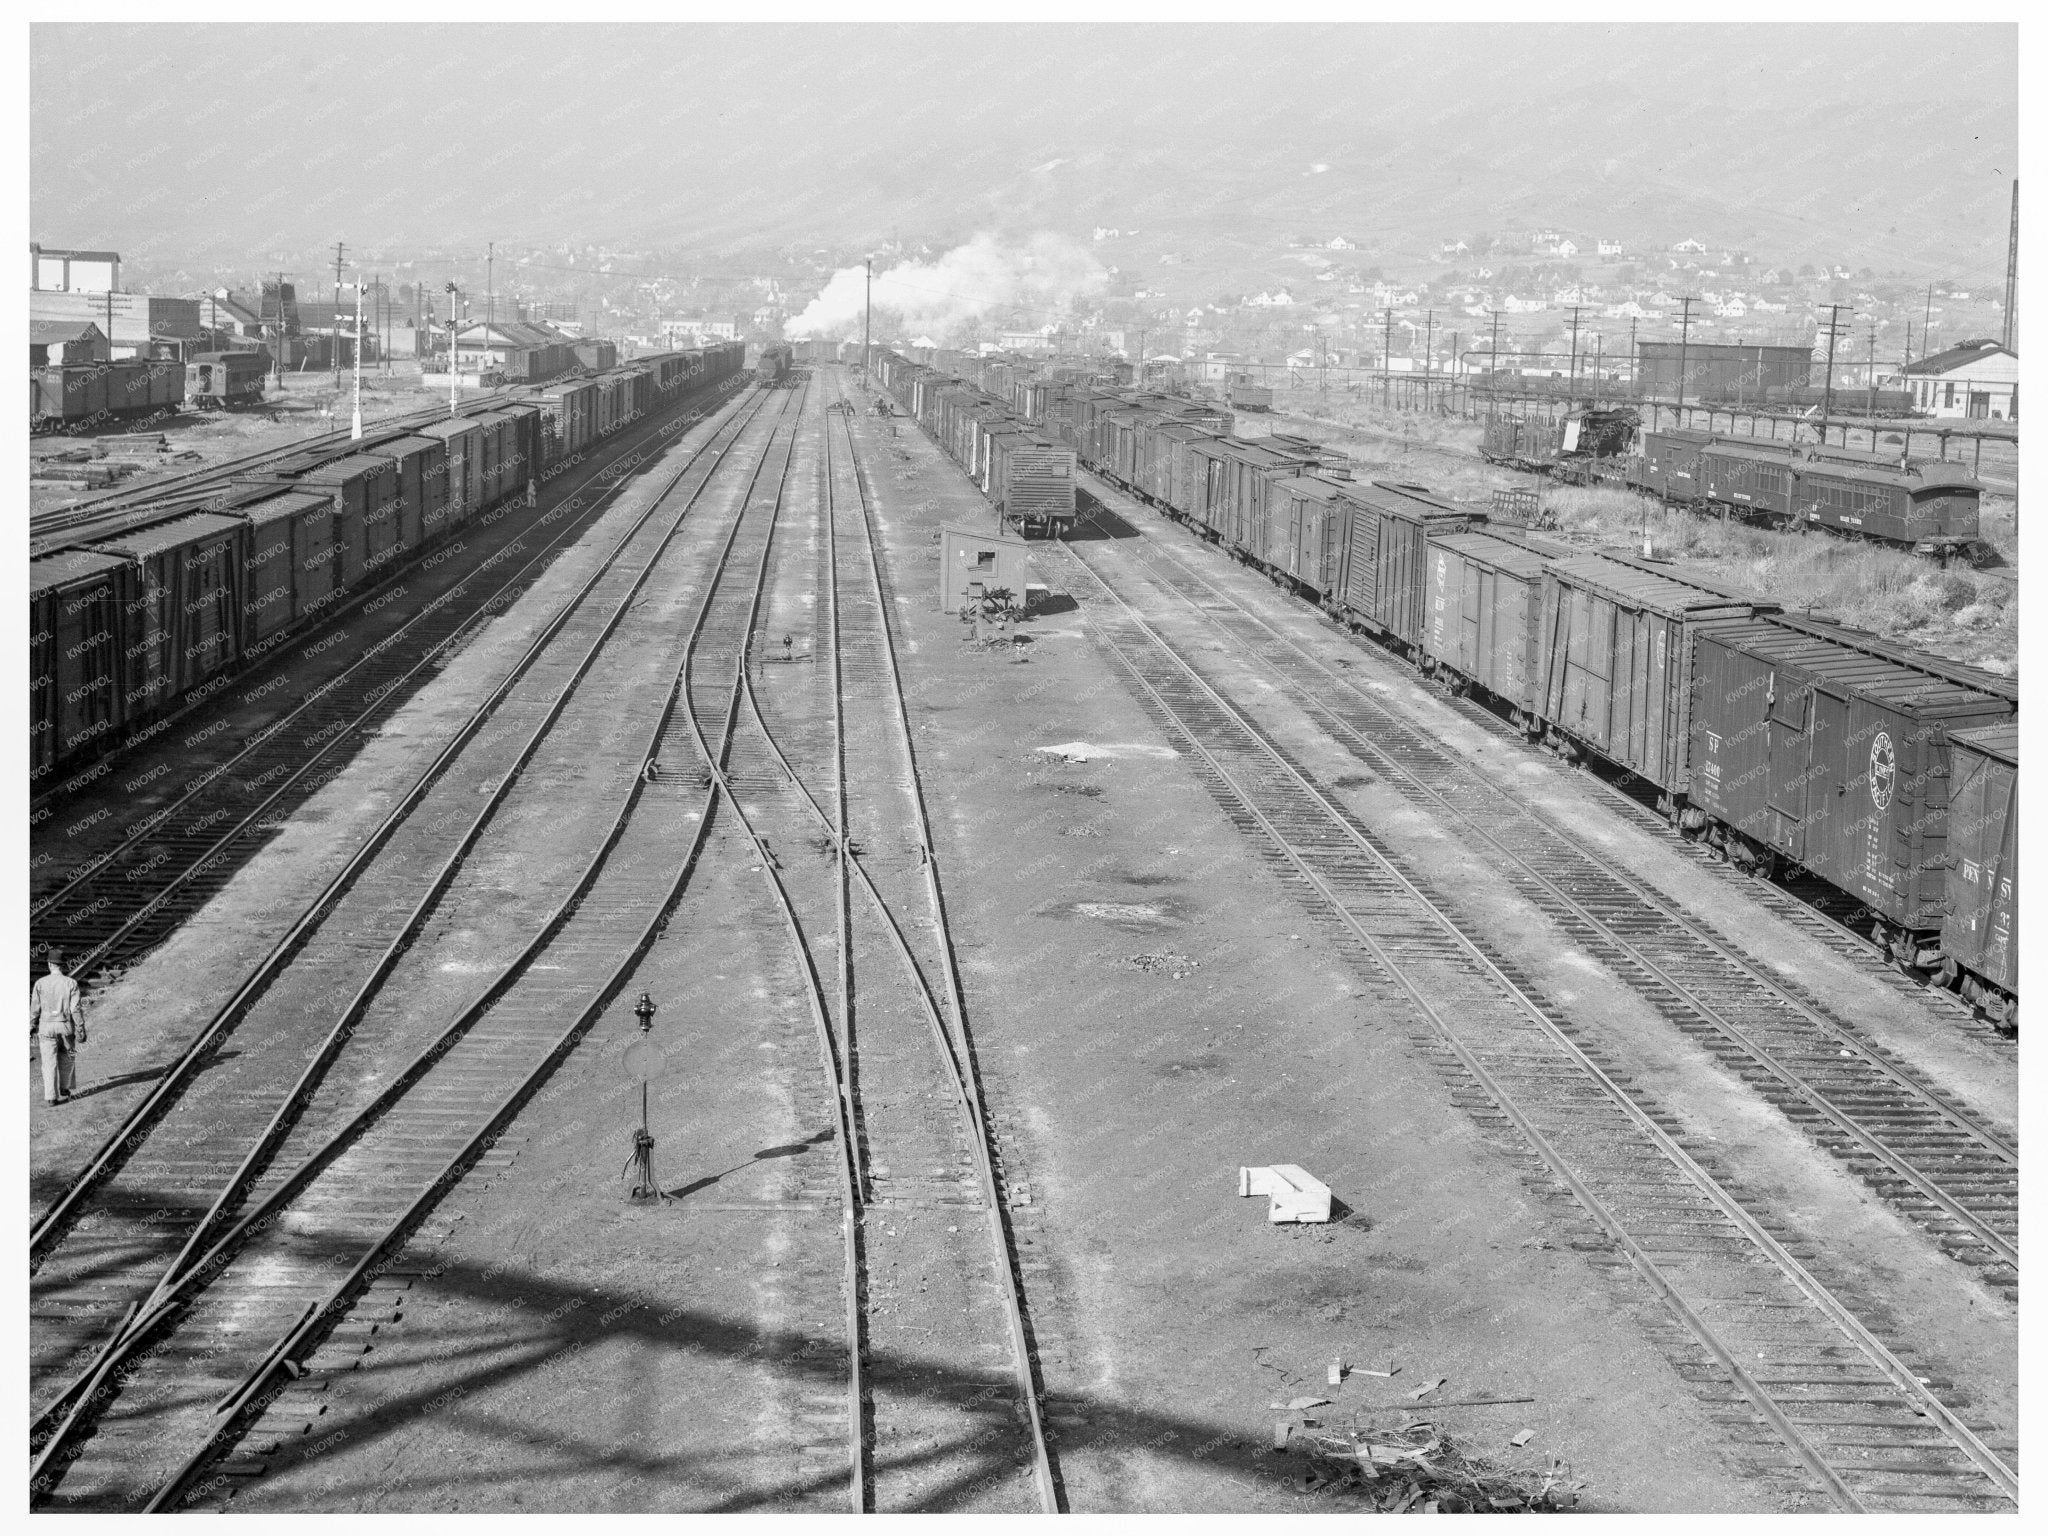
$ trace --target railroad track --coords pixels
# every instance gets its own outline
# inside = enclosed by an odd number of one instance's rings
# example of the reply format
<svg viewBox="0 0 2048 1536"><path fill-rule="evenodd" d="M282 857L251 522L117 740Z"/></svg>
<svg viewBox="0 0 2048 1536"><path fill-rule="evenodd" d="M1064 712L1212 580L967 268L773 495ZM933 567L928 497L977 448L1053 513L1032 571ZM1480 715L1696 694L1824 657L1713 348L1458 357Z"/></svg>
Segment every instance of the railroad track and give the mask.
<svg viewBox="0 0 2048 1536"><path fill-rule="evenodd" d="M1387 707L1180 559L1168 546L1154 543L1145 573L1285 690L1342 746L1438 823L1450 827L1573 944L1600 960L1670 1022L1744 1080L1887 1202L1929 1231L1950 1256L1974 1267L1987 1284L2010 1295L2019 1289L2017 1138L1942 1090L1803 989L1752 958L1677 901L1590 846L1543 810L1477 771L1410 718ZM1109 581L1102 561L1083 559L1098 580Z"/></svg>
<svg viewBox="0 0 2048 1536"><path fill-rule="evenodd" d="M37 1309L121 1320L81 1370L60 1329L46 1329L35 1377L32 1496L74 1509L180 1508L217 1485L199 1481L250 1430L293 1413L292 1389L333 1362L353 1365L350 1312L428 1213L486 1152L526 1099L596 1020L663 925L701 849L711 800L692 816L641 776L677 709L687 627L676 623L692 595L701 622L709 589L759 522L759 486L778 450L785 469L793 429L778 416L755 432L759 399L677 477L520 670L423 781L382 855L315 903L288 958L249 999L274 1017L233 1021L245 1055L227 1069L214 1030L214 1060L131 1136L109 1146L115 1165L79 1182L82 1196L46 1219ZM210 1210L193 1220L193 1189L214 1191ZM734 455L753 462L747 475L720 473ZM96 1194L92 1223L77 1208Z"/></svg>
<svg viewBox="0 0 2048 1536"><path fill-rule="evenodd" d="M717 773L727 806L751 847L803 968L823 1073L837 1107L846 1375L844 1471L852 1509L916 1508L938 1466L975 1488L973 1508L1059 1510L1061 1498L996 1143L981 1091L904 699L867 487L846 424L826 425L821 546L809 665L739 676L752 729L739 731ZM940 1394L916 1387L919 1363L942 1367L950 1385ZM934 1317L947 1318L944 1356L928 1342ZM923 1274L916 1295L896 1289L898 1275Z"/></svg>
<svg viewBox="0 0 2048 1536"><path fill-rule="evenodd" d="M1782 1482L1789 1498L1853 1511L2001 1508L2018 1502L2010 1447L1993 1444L1890 1346L1671 1127L1671 1117L1616 1073L1513 964L1466 930L1419 877L1205 679L1164 636L1069 547L1094 634L1222 808L1393 1001L1404 997L1420 1039L1438 1056L1466 1108L1532 1154L1529 1180L1546 1193L1573 1201L1591 1224L1584 1243L1646 1284L1671 1319L1665 1351L1696 1392L1750 1443L1743 1453L1758 1473Z"/></svg>
<svg viewBox="0 0 2048 1536"><path fill-rule="evenodd" d="M347 428L292 439L287 443L47 511L31 519L31 558L179 515L206 492L274 461L324 447L337 447L352 440ZM366 430L374 440L401 434L416 426L449 419L444 402L366 422ZM496 409L511 395L509 388L464 400L456 414L468 415ZM137 518L148 509L153 515Z"/></svg>
<svg viewBox="0 0 2048 1536"><path fill-rule="evenodd" d="M108 822L111 835L86 843L78 867L45 877L45 890L31 892L31 945L63 948L73 974L89 977L130 965L169 935L232 878L242 861L331 776L328 764L410 696L411 686L445 663L588 528L642 460L637 450L595 469L571 490L571 495L395 631L185 785L174 800L125 825ZM663 429L671 437L725 406L722 402ZM552 524L559 526L529 553L528 537Z"/></svg>

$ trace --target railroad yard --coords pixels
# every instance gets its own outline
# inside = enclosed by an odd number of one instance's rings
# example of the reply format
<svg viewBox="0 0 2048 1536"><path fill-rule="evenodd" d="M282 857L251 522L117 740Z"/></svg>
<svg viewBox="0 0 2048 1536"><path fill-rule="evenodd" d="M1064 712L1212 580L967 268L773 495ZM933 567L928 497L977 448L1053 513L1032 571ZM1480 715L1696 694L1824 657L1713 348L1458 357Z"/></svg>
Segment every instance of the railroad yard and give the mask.
<svg viewBox="0 0 2048 1536"><path fill-rule="evenodd" d="M67 952L93 1026L67 1103L29 1089L31 1498L42 1510L768 1512L2001 1511L2019 1500L2017 1038L1791 889L1686 836L1629 774L1572 763L1080 458L1072 520L1027 543L1031 606L969 622L942 557L957 534L1009 547L947 438L887 402L917 387L810 356L744 372L726 347L520 491L509 478L462 529L114 756L38 791L30 828L32 937ZM1328 1219L1280 1222L1249 1185L1268 1169L1328 1186Z"/></svg>

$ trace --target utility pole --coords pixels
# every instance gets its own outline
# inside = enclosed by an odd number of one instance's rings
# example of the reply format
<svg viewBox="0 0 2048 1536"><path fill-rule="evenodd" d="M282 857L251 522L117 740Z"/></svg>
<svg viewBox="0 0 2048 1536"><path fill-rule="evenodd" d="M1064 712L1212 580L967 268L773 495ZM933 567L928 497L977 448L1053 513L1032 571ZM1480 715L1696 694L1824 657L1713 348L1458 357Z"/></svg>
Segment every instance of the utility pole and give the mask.
<svg viewBox="0 0 2048 1536"><path fill-rule="evenodd" d="M1831 414L1834 379L1833 371L1839 314L1844 306L1831 303L1828 333L1828 342L1824 396L1820 426L1821 442L1826 445L1828 424Z"/></svg>
<svg viewBox="0 0 2048 1536"><path fill-rule="evenodd" d="M448 339L449 401L450 417L459 415L456 357L457 323L457 285L451 280L446 286L449 302Z"/></svg>
<svg viewBox="0 0 2048 1536"><path fill-rule="evenodd" d="M1433 357L1433 339L1434 313L1433 309L1426 312L1427 325L1424 358L1424 404L1428 405Z"/></svg>
<svg viewBox="0 0 2048 1536"><path fill-rule="evenodd" d="M494 325L494 242L487 242L487 292L486 343L489 343Z"/></svg>
<svg viewBox="0 0 2048 1536"><path fill-rule="evenodd" d="M1690 308L1695 299L1691 296L1682 296L1681 343L1677 383L1676 413L1679 428L1684 429L1683 409L1689 336Z"/></svg>
<svg viewBox="0 0 2048 1536"><path fill-rule="evenodd" d="M339 345L339 293L343 267L344 243L336 242L335 275L333 291L333 322L331 329L332 372L334 388L338 393L340 380Z"/></svg>
<svg viewBox="0 0 2048 1536"><path fill-rule="evenodd" d="M362 339L363 335L362 314L363 286L360 276L356 285L356 309L354 349L354 393L351 435L352 441L360 441L363 435L362 410Z"/></svg>
<svg viewBox="0 0 2048 1536"><path fill-rule="evenodd" d="M1498 389L1499 330L1502 311L1494 309L1491 313L1492 320L1489 376L1490 387Z"/></svg>
<svg viewBox="0 0 2048 1536"><path fill-rule="evenodd" d="M863 329L863 352L862 379L865 384L870 376L871 354L872 282L872 256L864 258L865 282L865 307Z"/></svg>
<svg viewBox="0 0 2048 1536"><path fill-rule="evenodd" d="M1582 306L1574 305L1571 309L1571 335L1567 401L1568 407L1576 395L1578 356L1578 336Z"/></svg>
<svg viewBox="0 0 2048 1536"><path fill-rule="evenodd" d="M1922 348L1924 353L1931 353L1931 304L1933 285L1930 283L1927 289L1923 319L1923 325Z"/></svg>
<svg viewBox="0 0 2048 1536"><path fill-rule="evenodd" d="M283 362L287 347L283 290L286 273L281 270L276 273L277 285L276 344L273 356L273 383L275 388L282 389ZM259 323L261 316L260 276L259 278Z"/></svg>
<svg viewBox="0 0 2048 1536"><path fill-rule="evenodd" d="M1868 391L1867 414L1874 417L1876 413L1875 408L1875 356L1878 322L1872 321L1869 330L1869 346L1867 368L1868 373L1867 386Z"/></svg>
<svg viewBox="0 0 2048 1536"><path fill-rule="evenodd" d="M1135 380L1139 388L1143 388L1145 377L1145 347L1148 333L1146 329L1140 328L1137 352Z"/></svg>
<svg viewBox="0 0 2048 1536"><path fill-rule="evenodd" d="M1391 408L1391 308L1387 307L1383 312L1385 321L1383 343L1383 408Z"/></svg>
<svg viewBox="0 0 2048 1536"><path fill-rule="evenodd" d="M1637 318L1632 315L1630 321L1629 364L1631 371L1630 385L1633 392L1640 398L1641 373L1637 351Z"/></svg>
<svg viewBox="0 0 2048 1536"><path fill-rule="evenodd" d="M2002 343L2009 352L2014 348L2016 341L2016 281L2019 238L2019 182L2017 178L2013 181L2009 233L2008 264L2004 300L2004 325Z"/></svg>

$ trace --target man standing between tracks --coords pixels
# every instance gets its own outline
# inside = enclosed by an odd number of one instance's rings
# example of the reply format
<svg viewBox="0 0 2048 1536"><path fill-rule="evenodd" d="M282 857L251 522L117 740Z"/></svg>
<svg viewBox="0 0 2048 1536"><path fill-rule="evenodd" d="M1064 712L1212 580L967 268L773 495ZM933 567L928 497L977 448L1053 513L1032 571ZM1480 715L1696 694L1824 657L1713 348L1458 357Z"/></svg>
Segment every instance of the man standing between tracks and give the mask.
<svg viewBox="0 0 2048 1536"><path fill-rule="evenodd" d="M38 1034L46 1105L66 1103L73 1095L75 1084L75 1049L87 1041L78 984L64 972L62 955L52 949L47 956L47 972L32 987L31 1024Z"/></svg>

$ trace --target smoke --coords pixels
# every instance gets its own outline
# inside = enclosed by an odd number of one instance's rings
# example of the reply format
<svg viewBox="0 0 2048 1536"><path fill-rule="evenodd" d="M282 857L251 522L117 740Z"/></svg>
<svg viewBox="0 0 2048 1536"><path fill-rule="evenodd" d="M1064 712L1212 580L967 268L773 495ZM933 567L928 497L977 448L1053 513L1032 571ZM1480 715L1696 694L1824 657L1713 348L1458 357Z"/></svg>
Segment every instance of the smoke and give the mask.
<svg viewBox="0 0 2048 1536"><path fill-rule="evenodd" d="M878 319L887 314L896 329L929 334L941 344L951 344L978 321L1015 329L1036 329L1063 317L1075 299L1102 292L1109 274L1091 253L1068 237L1042 232L1021 245L1008 245L985 233L929 262L908 261L874 274L872 303ZM839 269L805 310L783 325L787 337L845 338L859 335L867 296L863 267Z"/></svg>

